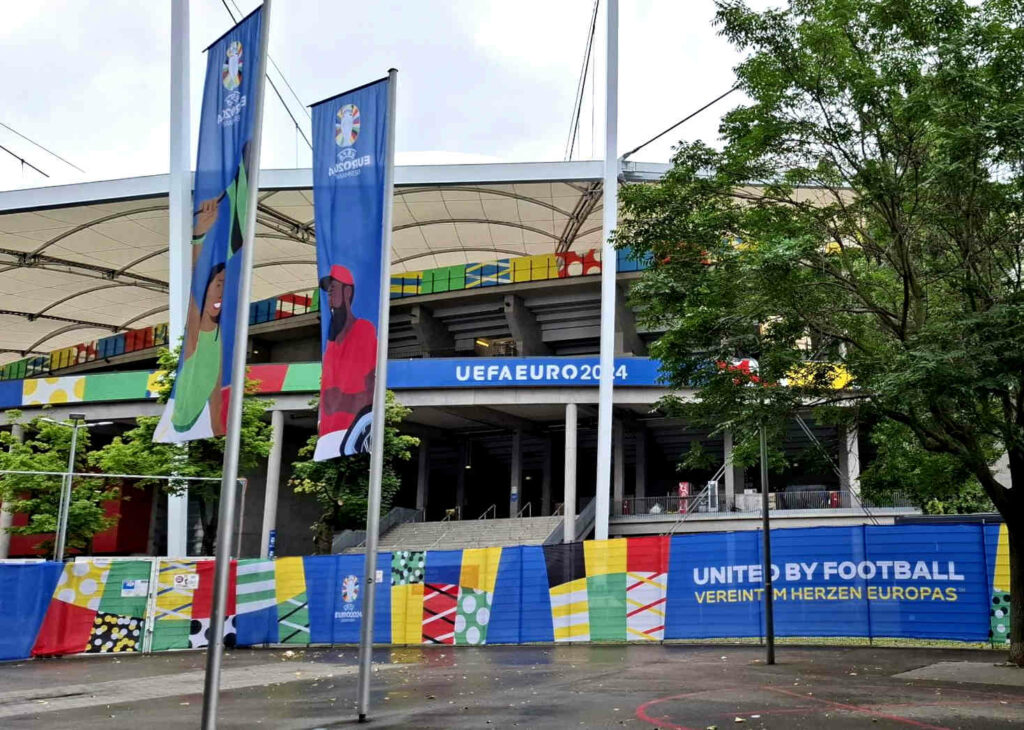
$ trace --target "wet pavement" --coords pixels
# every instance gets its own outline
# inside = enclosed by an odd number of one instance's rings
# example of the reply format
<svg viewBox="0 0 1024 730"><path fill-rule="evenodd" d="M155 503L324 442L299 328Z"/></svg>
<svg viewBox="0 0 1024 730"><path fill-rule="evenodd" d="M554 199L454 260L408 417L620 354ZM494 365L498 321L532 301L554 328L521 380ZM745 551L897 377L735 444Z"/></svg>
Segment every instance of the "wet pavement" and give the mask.
<svg viewBox="0 0 1024 730"><path fill-rule="evenodd" d="M372 698L371 726L385 728L652 728L705 730L709 728L975 728L1024 727L1024 689L1016 669L994 667L1004 656L993 651L779 646L776 666L764 666L762 649L752 646L582 646L472 647L436 647L378 650ZM129 657L79 657L0 664L0 728L89 729L199 727L204 653L181 652ZM339 647L298 650L231 650L225 656L220 722L222 728L334 728L354 725L355 648ZM941 663L938 680L894 675ZM952 662L964 663L959 674Z"/></svg>

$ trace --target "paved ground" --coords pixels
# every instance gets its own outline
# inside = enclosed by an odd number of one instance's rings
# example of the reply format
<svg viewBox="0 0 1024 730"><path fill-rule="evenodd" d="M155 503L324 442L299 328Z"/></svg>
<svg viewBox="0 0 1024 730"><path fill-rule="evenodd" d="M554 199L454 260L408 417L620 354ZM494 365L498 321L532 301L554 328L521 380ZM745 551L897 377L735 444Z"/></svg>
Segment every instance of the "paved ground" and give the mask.
<svg viewBox="0 0 1024 730"><path fill-rule="evenodd" d="M995 652L961 650L779 647L777 666L765 667L759 647L713 646L619 646L439 648L381 650L374 685L372 727L459 728L648 728L681 729L731 728L966 728L1024 727L1024 689L1021 670L992 666L1003 656ZM124 658L84 657L0 664L0 728L90 729L198 727L204 654L188 652ZM350 648L300 650L287 657L282 651L238 650L226 654L220 727L335 728L351 725L355 680L355 651ZM932 670L896 677L928 666Z"/></svg>

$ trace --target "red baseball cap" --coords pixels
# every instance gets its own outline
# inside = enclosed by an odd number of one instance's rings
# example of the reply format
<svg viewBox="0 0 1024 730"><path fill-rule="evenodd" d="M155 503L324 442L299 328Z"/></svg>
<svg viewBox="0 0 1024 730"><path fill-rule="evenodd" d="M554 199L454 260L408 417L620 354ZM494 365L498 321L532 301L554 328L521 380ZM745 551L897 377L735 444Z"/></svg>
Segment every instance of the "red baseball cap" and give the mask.
<svg viewBox="0 0 1024 730"><path fill-rule="evenodd" d="M329 274L320 280L320 288L327 290L331 279L336 280L343 284L354 286L354 279L349 269L343 266L335 264L331 266Z"/></svg>

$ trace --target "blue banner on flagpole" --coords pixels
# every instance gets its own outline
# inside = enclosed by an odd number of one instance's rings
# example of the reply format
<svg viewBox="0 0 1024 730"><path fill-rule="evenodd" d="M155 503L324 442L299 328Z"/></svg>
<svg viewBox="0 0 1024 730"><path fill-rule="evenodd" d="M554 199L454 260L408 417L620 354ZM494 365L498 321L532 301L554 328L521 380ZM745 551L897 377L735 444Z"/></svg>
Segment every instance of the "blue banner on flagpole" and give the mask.
<svg viewBox="0 0 1024 730"><path fill-rule="evenodd" d="M192 274L184 337L172 394L153 439L159 442L181 442L224 435L230 390L238 295L242 274L241 248L244 240L252 137L254 132L256 101L262 87L258 75L263 13L260 7L208 48L208 52L193 199Z"/></svg>
<svg viewBox="0 0 1024 730"><path fill-rule="evenodd" d="M313 107L313 179L318 271L321 300L322 369L318 440L314 458L318 461L368 451L376 362L378 311L382 257L382 218L386 158L387 78L326 100Z"/></svg>

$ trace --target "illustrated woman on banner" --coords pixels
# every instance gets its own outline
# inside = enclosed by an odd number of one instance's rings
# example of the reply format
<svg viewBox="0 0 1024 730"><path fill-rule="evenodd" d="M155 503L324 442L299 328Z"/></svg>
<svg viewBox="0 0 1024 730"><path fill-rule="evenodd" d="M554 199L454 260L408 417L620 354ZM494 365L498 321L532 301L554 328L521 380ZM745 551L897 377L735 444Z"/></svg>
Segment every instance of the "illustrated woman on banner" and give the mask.
<svg viewBox="0 0 1024 730"><path fill-rule="evenodd" d="M214 435L224 435L223 417L223 401L221 390L223 363L220 330L220 319L224 292L225 264L219 263L212 266L199 300L194 289L190 296L184 346L184 361L180 375L180 382L187 383L189 387L178 387L175 392L172 422L175 430L181 433L191 430L201 419L209 425ZM192 263L194 271L202 257L206 235L217 221L220 198L203 201L200 205L193 229Z"/></svg>

